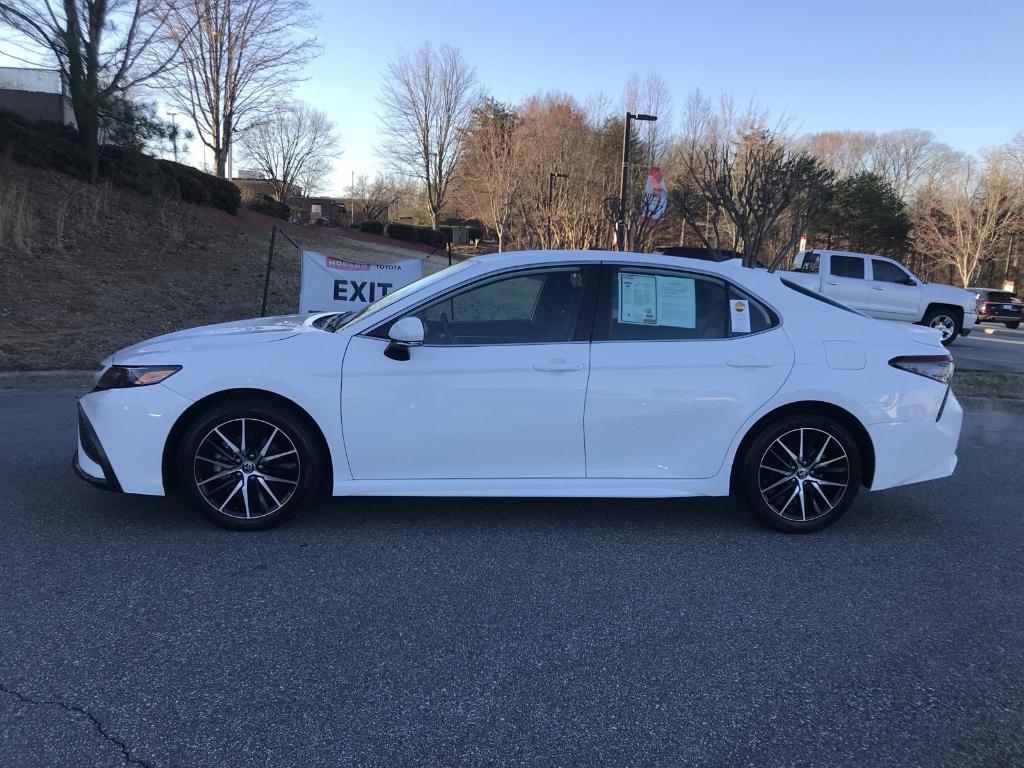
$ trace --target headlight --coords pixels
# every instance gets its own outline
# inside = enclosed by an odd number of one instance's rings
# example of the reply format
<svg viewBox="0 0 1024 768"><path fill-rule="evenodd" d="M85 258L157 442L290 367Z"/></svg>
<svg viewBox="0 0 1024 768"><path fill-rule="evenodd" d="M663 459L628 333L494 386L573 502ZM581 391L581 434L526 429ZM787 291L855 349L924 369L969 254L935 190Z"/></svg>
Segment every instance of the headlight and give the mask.
<svg viewBox="0 0 1024 768"><path fill-rule="evenodd" d="M180 370L182 366L120 366L114 365L107 369L102 375L94 387L93 392L114 389L153 385L162 382Z"/></svg>

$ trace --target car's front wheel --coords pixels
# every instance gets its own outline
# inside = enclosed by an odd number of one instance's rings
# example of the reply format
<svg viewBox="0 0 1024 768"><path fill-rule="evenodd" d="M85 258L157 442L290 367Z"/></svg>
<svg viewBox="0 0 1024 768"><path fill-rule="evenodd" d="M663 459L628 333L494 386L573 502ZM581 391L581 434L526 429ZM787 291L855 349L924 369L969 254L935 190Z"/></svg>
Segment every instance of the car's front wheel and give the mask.
<svg viewBox="0 0 1024 768"><path fill-rule="evenodd" d="M316 442L307 425L290 410L272 403L253 400L220 405L205 411L188 426L179 444L177 467L178 485L191 502L213 522L231 529L261 529L277 525L307 506L314 496L322 478L323 465Z"/></svg>
<svg viewBox="0 0 1024 768"><path fill-rule="evenodd" d="M838 520L849 508L857 494L861 478L861 456L856 442L847 430L833 419L814 413L801 413L783 417L763 427L747 448L740 466L740 483L744 494L757 515L770 526L786 532L801 533L819 530Z"/></svg>

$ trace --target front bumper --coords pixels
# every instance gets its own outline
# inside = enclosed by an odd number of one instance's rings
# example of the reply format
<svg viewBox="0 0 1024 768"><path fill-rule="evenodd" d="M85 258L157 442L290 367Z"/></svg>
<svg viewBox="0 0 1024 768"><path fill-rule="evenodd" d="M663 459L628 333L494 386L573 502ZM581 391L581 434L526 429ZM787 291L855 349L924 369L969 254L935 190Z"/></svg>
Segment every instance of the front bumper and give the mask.
<svg viewBox="0 0 1024 768"><path fill-rule="evenodd" d="M94 429L79 403L78 408L78 444L72 459L72 467L80 478L93 485L109 491L122 492L122 488Z"/></svg>
<svg viewBox="0 0 1024 768"><path fill-rule="evenodd" d="M88 393L79 400L78 444L72 462L73 469L81 478L94 485L111 490L148 495L163 495L165 491L163 479L163 454L167 439L174 424L192 402L158 383L151 386Z"/></svg>
<svg viewBox="0 0 1024 768"><path fill-rule="evenodd" d="M957 464L956 450L962 426L963 410L955 395L950 391L937 421L934 417L918 421L904 421L875 424L867 427L875 452L875 471L871 489L878 490L945 477L953 473Z"/></svg>

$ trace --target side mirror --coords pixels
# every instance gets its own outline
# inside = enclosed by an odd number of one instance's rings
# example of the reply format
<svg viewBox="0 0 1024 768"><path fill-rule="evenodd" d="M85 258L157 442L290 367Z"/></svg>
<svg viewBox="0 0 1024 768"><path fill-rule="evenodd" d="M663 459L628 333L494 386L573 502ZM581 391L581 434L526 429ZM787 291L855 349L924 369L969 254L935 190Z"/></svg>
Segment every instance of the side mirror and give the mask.
<svg viewBox="0 0 1024 768"><path fill-rule="evenodd" d="M390 342L384 353L388 358L398 361L405 361L410 359L410 347L422 345L425 333L423 323L418 317L408 316L399 320L392 325L389 331Z"/></svg>
<svg viewBox="0 0 1024 768"><path fill-rule="evenodd" d="M909 286L916 286L918 282L914 279L908 277L901 281L902 284Z"/></svg>

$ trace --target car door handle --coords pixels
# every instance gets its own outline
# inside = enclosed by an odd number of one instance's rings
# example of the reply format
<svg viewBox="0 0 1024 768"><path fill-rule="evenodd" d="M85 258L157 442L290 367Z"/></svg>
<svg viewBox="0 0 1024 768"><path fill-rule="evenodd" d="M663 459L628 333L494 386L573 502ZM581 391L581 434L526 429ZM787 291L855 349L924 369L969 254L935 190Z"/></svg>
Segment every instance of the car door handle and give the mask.
<svg viewBox="0 0 1024 768"><path fill-rule="evenodd" d="M877 286L873 286L872 289L876 291L883 291L886 289L883 287Z"/></svg>
<svg viewBox="0 0 1024 768"><path fill-rule="evenodd" d="M826 284L829 285L835 286L839 285L838 281L826 281Z"/></svg>
<svg viewBox="0 0 1024 768"><path fill-rule="evenodd" d="M754 367L758 368L767 367L771 367L775 365L774 360L765 358L759 358L751 356L745 356L727 361L727 365L731 367Z"/></svg>
<svg viewBox="0 0 1024 768"><path fill-rule="evenodd" d="M551 360L545 363L540 363L533 365L534 370L545 372L565 372L583 370L583 362L571 362L563 360Z"/></svg>

